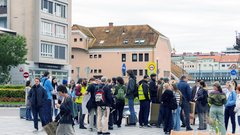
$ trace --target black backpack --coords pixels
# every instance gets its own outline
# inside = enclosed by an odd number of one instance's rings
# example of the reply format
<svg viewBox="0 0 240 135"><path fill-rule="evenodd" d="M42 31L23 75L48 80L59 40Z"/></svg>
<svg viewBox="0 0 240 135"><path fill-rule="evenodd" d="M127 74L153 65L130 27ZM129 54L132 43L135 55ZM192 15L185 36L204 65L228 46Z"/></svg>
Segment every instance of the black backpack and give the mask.
<svg viewBox="0 0 240 135"><path fill-rule="evenodd" d="M103 88L98 87L97 91L95 93L95 101L97 106L106 106L106 101L104 87L106 86L101 87Z"/></svg>
<svg viewBox="0 0 240 135"><path fill-rule="evenodd" d="M138 97L139 96L138 91L138 87L139 87L136 81L137 80L133 80L135 81L135 85L133 95L134 93L134 98Z"/></svg>
<svg viewBox="0 0 240 135"><path fill-rule="evenodd" d="M175 96L173 94L173 98L172 101L170 105L171 110L173 110L177 109L178 106L177 101Z"/></svg>

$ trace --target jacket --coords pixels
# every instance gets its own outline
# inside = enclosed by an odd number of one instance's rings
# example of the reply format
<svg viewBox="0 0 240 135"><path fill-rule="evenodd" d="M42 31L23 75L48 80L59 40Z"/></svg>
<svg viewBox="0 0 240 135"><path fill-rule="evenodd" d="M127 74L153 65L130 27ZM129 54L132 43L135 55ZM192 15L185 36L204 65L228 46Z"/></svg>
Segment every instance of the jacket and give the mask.
<svg viewBox="0 0 240 135"><path fill-rule="evenodd" d="M87 89L87 92L91 94L89 95L91 95L86 107L87 107L88 111L90 112L91 109L96 109L97 108L95 100L95 95L97 84L93 83L94 84L90 84Z"/></svg>
<svg viewBox="0 0 240 135"><path fill-rule="evenodd" d="M72 97L67 97L69 98L64 99L64 103L63 101L60 107L60 112L58 116L57 114L56 121L59 121L60 124L70 124L74 125L73 117L72 116L73 102L71 98Z"/></svg>
<svg viewBox="0 0 240 135"><path fill-rule="evenodd" d="M53 87L50 80L46 77L43 77L41 80L42 85L45 89L47 93L48 97L48 99L52 100L52 95Z"/></svg>
<svg viewBox="0 0 240 135"><path fill-rule="evenodd" d="M206 90L203 88L199 88L198 93L197 91L197 96L196 107L197 113L204 113L208 111L208 100L207 102L208 98L208 94L207 90Z"/></svg>
<svg viewBox="0 0 240 135"><path fill-rule="evenodd" d="M225 107L235 106L236 104L236 98L237 96L235 90L232 90L229 95L227 99L227 104L226 102Z"/></svg>
<svg viewBox="0 0 240 135"><path fill-rule="evenodd" d="M43 106L47 100L47 94L45 89L40 85L34 85L31 89L29 93L28 98L29 99L31 103L31 107L43 107Z"/></svg>
<svg viewBox="0 0 240 135"><path fill-rule="evenodd" d="M191 92L192 94L191 89L188 83L182 80L178 83L177 88L178 86L178 88L181 92L183 96L184 101L183 99L183 101L187 102L191 101Z"/></svg>
<svg viewBox="0 0 240 135"><path fill-rule="evenodd" d="M237 116L240 116L240 94L237 94L236 105L235 109L234 110L237 114Z"/></svg>
<svg viewBox="0 0 240 135"><path fill-rule="evenodd" d="M145 98L144 101L150 101L149 96L149 86L147 81L145 80L143 80L139 82L139 86L142 84L143 93ZM140 96L140 95L139 94L139 96ZM140 100L140 99L139 98L139 100Z"/></svg>
<svg viewBox="0 0 240 135"><path fill-rule="evenodd" d="M152 79L151 79L149 84L150 96L151 97L157 97L158 86L156 85L156 81Z"/></svg>
<svg viewBox="0 0 240 135"><path fill-rule="evenodd" d="M210 93L208 97L208 103L211 104L218 106L222 106L222 105L226 104L227 99L225 98L227 98L225 93L221 93L218 91L214 91Z"/></svg>
<svg viewBox="0 0 240 135"><path fill-rule="evenodd" d="M170 109L170 105L174 96L173 91L169 90L165 90L163 94L162 93L161 102L164 107L169 107Z"/></svg>
<svg viewBox="0 0 240 135"><path fill-rule="evenodd" d="M134 99L134 92L136 85L136 79L131 77L130 76L129 81L127 87L127 89L126 98L130 99Z"/></svg>

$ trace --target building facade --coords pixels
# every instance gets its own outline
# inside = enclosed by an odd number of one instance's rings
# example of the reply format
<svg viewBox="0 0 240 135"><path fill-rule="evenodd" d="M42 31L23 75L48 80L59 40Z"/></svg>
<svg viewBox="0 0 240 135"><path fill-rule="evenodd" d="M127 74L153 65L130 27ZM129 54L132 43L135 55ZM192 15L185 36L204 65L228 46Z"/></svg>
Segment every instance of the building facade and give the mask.
<svg viewBox="0 0 240 135"><path fill-rule="evenodd" d="M126 74L123 73L122 68L126 66L126 70L132 69L136 75L138 80L143 78L147 71L147 64L150 62L158 62L159 77L170 77L171 67L171 48L169 39L149 26L150 25L114 26L113 27L113 23L109 23L109 26L97 27L86 27L77 25L73 25L72 30L71 43L72 51L71 55L72 75L72 79L84 78L88 78L92 77L99 78L105 76L110 78L120 76L127 78Z"/></svg>
<svg viewBox="0 0 240 135"><path fill-rule="evenodd" d="M27 64L21 65L17 67L12 69L11 73L12 77L11 83L16 84L24 84L23 72L29 72L30 76L29 79L32 79L36 77L41 77L44 71L49 71L52 77L56 77L60 80L64 79L68 79L71 70L71 66L69 66L69 61L70 47L69 47L71 27L71 0L0 0L0 26L16 31L20 35L24 36L26 38L28 51L27 58Z"/></svg>

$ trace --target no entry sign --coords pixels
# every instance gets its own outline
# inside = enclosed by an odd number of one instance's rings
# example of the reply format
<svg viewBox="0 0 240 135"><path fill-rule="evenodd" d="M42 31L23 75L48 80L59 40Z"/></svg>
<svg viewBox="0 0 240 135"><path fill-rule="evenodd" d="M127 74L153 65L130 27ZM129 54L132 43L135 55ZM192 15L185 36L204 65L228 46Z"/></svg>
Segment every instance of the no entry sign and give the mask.
<svg viewBox="0 0 240 135"><path fill-rule="evenodd" d="M29 73L28 72L24 72L23 75L24 78L28 78L29 77Z"/></svg>

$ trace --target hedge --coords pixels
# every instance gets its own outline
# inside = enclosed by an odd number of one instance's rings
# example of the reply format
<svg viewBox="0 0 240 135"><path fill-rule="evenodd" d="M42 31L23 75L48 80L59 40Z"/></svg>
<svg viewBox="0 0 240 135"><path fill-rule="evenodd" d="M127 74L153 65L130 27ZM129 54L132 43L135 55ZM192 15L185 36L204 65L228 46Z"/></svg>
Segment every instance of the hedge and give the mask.
<svg viewBox="0 0 240 135"><path fill-rule="evenodd" d="M16 89L21 90L25 89L25 86L21 85L0 85L0 90L15 90Z"/></svg>
<svg viewBox="0 0 240 135"><path fill-rule="evenodd" d="M0 98L5 98L3 97L10 98L25 98L25 91L23 90L0 90Z"/></svg>

